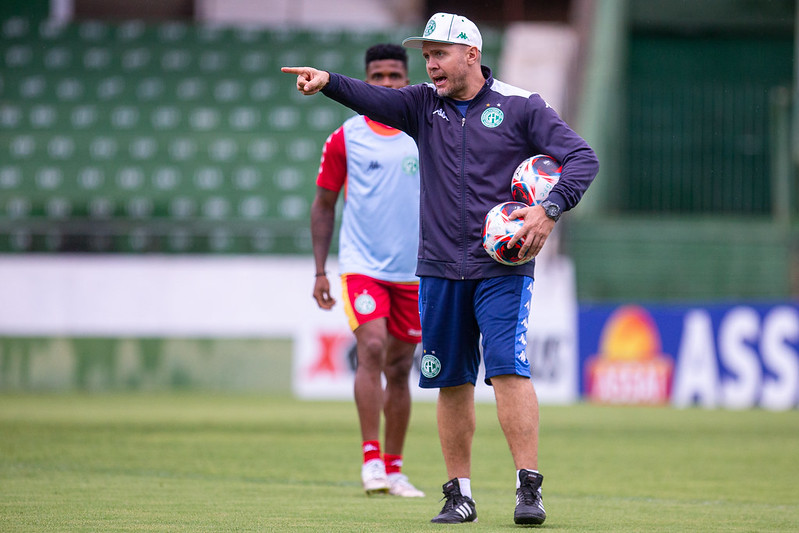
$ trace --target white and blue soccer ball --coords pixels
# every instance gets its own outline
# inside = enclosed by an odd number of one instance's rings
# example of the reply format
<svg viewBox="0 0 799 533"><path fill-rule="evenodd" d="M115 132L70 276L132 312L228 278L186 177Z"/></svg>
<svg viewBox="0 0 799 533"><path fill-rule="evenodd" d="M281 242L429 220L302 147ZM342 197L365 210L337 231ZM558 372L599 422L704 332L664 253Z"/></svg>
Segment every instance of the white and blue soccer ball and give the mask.
<svg viewBox="0 0 799 533"><path fill-rule="evenodd" d="M528 158L518 165L512 176L511 185L511 193L513 200L532 206L540 203L545 200L560 177L562 169L562 165L550 156L540 154Z"/></svg>
<svg viewBox="0 0 799 533"><path fill-rule="evenodd" d="M486 215L482 232L482 243L485 250L493 259L502 264L512 266L527 263L530 259L519 259L518 254L523 243L521 239L512 248L508 248L507 244L515 234L523 225L523 219L510 219L509 215L515 210L529 206L520 202L513 201L499 204L492 208Z"/></svg>

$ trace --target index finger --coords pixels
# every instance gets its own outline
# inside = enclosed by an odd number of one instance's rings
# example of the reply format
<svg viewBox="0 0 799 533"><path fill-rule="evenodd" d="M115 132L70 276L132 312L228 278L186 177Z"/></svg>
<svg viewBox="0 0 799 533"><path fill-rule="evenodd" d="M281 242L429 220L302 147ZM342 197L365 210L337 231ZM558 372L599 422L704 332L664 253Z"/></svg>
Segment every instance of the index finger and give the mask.
<svg viewBox="0 0 799 533"><path fill-rule="evenodd" d="M297 74L298 75L302 73L304 69L301 67L281 67L281 71L285 73L293 74Z"/></svg>
<svg viewBox="0 0 799 533"><path fill-rule="evenodd" d="M530 208L530 206L526 207L522 207L515 209L508 215L509 219L513 220L519 218L524 219Z"/></svg>
<svg viewBox="0 0 799 533"><path fill-rule="evenodd" d="M522 246L529 231L522 226L512 235L511 239L507 242L506 247L511 250L516 244L517 242L521 241Z"/></svg>

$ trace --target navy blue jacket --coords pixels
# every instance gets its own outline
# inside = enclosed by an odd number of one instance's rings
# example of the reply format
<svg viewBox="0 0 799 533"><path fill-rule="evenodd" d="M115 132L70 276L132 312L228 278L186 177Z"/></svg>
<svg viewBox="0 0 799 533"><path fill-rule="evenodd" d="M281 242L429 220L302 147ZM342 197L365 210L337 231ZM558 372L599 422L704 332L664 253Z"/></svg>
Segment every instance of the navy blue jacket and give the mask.
<svg viewBox="0 0 799 533"><path fill-rule="evenodd" d="M493 79L490 69L482 67L486 83L472 101L464 118L452 99L438 96L434 86L428 83L393 89L371 85L333 72L323 94L372 119L405 131L417 142L420 160L420 228L417 275L457 279L474 279L512 275L533 275L534 261L524 265L506 266L495 261L483 250L481 235L485 214L496 204L511 200L510 183L514 170L527 157L538 154L549 154L563 165L561 177L548 197L566 212L576 205L598 172L598 161L593 151L583 139L573 131L541 97Z"/></svg>

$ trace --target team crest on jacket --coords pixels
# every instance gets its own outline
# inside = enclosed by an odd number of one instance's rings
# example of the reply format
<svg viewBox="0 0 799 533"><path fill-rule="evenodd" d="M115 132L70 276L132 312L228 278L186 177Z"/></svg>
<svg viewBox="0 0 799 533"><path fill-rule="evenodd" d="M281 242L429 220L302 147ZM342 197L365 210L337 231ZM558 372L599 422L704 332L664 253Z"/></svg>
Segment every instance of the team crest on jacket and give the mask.
<svg viewBox="0 0 799 533"><path fill-rule="evenodd" d="M489 128L494 128L500 125L504 119L504 115L503 111L496 107L490 107L485 109L481 116L481 121L483 125Z"/></svg>

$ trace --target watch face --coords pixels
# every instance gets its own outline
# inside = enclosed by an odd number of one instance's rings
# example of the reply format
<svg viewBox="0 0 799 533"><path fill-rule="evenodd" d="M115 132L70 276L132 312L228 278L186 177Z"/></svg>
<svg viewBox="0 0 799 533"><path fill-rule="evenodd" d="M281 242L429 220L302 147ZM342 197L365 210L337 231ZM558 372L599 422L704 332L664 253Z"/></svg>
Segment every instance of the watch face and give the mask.
<svg viewBox="0 0 799 533"><path fill-rule="evenodd" d="M548 206L547 204L545 211L548 217L552 218L552 219L556 220L558 219L560 215L560 211L559 207L555 204L549 204Z"/></svg>

